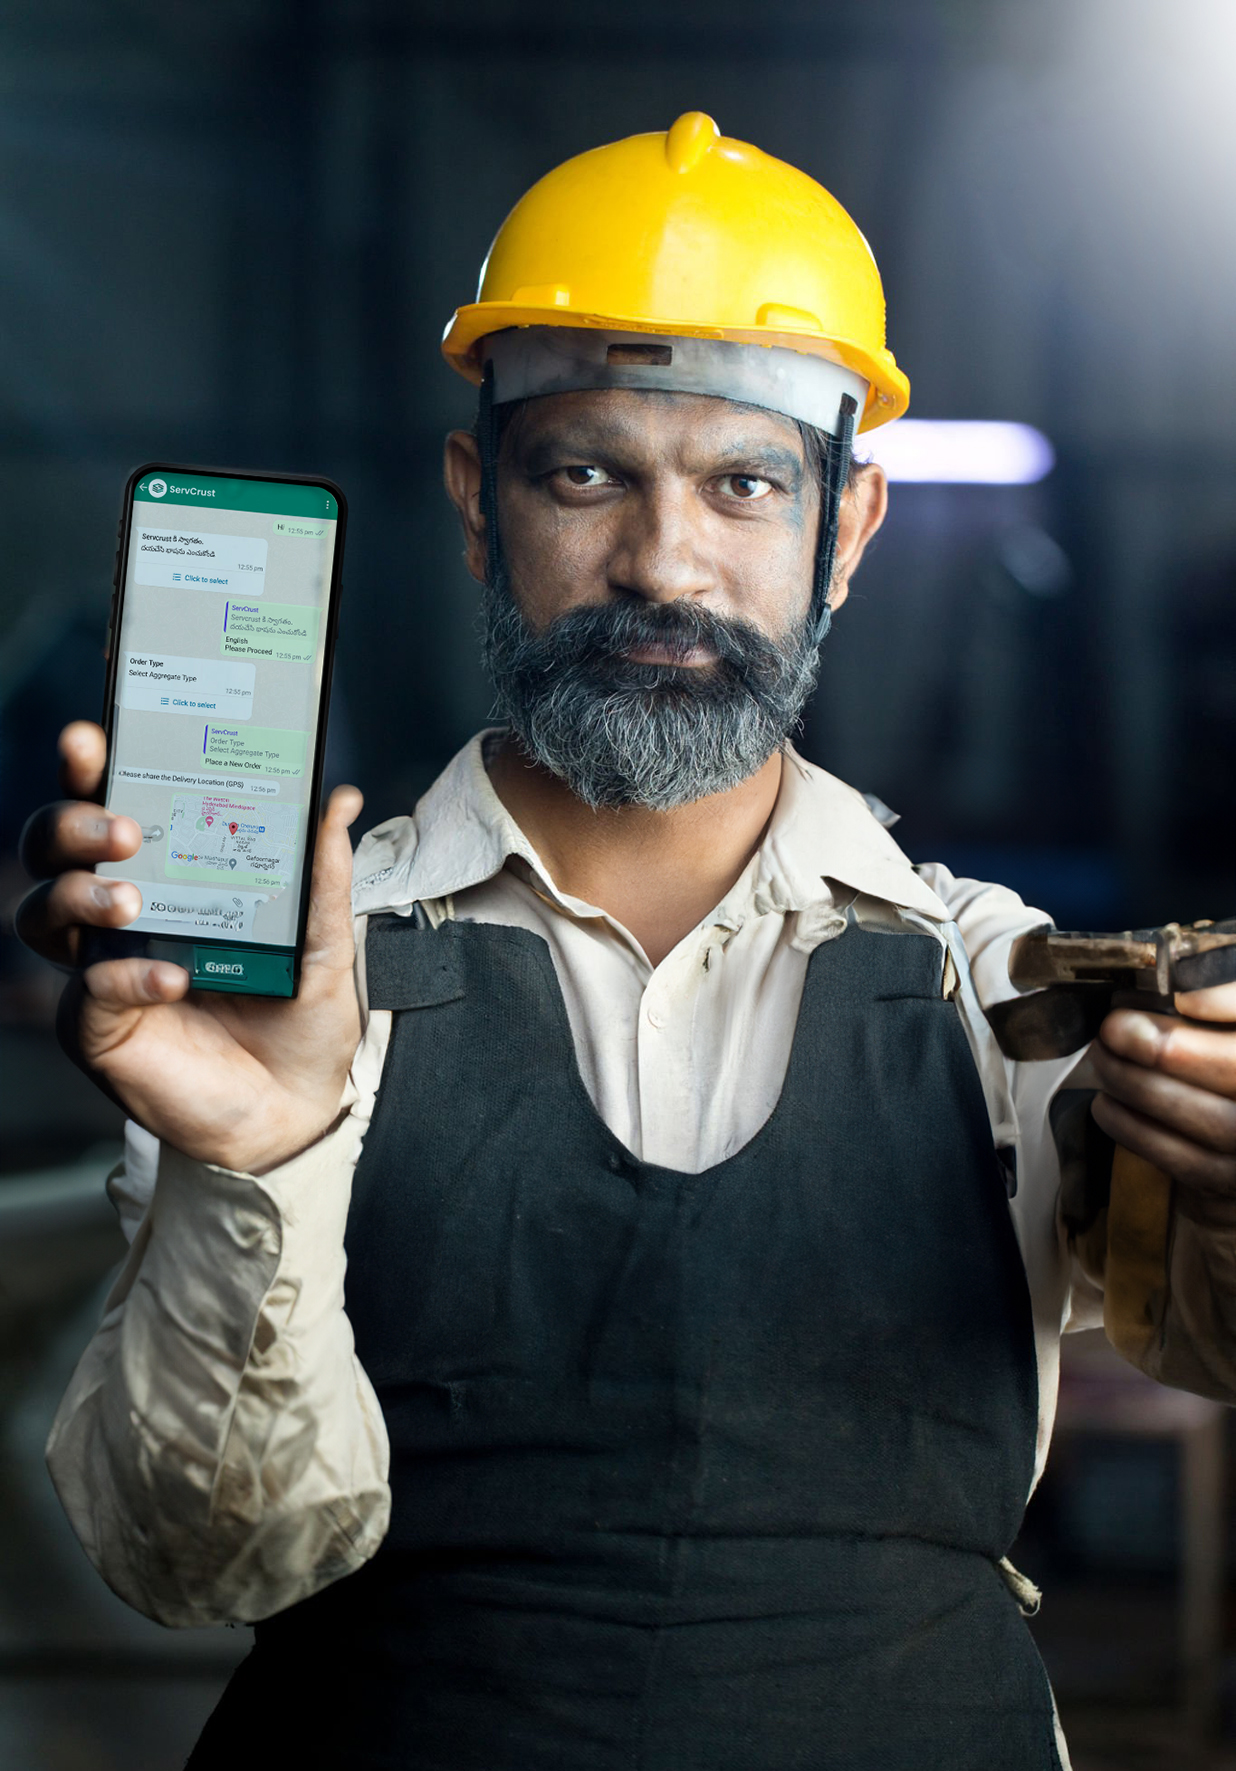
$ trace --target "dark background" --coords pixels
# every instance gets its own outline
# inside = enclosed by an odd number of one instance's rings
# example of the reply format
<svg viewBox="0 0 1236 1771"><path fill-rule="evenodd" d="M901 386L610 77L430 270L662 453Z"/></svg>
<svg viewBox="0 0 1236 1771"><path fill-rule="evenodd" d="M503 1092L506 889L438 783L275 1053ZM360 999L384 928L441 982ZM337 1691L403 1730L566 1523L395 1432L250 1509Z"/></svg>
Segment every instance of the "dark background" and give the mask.
<svg viewBox="0 0 1236 1771"><path fill-rule="evenodd" d="M1236 15L1218 0L778 0L549 8L488 0L457 8L385 0L7 1L0 19L0 883L8 911L18 896L15 837L30 808L54 793L54 734L70 716L98 716L115 521L124 476L143 459L328 473L345 487L351 510L329 771L365 787L367 824L405 810L488 712L473 633L475 593L439 482L442 432L471 420L471 393L436 354L450 310L472 296L486 243L526 185L568 155L696 109L822 180L866 231L886 281L890 343L911 379L916 417L1021 419L1052 439L1058 467L1030 489L894 485L890 520L832 634L803 745L809 755L904 814L897 833L910 854L1011 883L1065 926L1110 927L1236 913L1236 349L1236 111L1229 94ZM58 1531L36 1451L45 1416L98 1310L94 1289L116 1246L94 1206L118 1120L53 1050L54 977L18 950L6 924L0 947L3 1167L0 1256L0 1500L8 1493L10 1550L0 1552L0 1756L6 1765L173 1766L228 1649L131 1629ZM1173 1541L1163 1525L1157 1568L1170 1581Z"/></svg>

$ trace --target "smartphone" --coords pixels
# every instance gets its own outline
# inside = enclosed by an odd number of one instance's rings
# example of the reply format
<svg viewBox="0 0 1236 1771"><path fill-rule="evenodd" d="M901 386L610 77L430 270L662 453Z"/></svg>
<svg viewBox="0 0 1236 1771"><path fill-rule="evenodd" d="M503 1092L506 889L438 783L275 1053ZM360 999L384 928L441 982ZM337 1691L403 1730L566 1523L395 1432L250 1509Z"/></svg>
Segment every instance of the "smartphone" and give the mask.
<svg viewBox="0 0 1236 1771"><path fill-rule="evenodd" d="M193 988L272 997L296 996L306 925L340 587L346 504L340 488L327 479L177 466L156 461L133 472L124 491L108 642L104 721L108 740L107 807L131 817L142 827L142 847L130 860L98 866L100 875L132 882L142 895L142 913L122 931L93 931L85 957L142 956L171 960L188 970Z"/></svg>

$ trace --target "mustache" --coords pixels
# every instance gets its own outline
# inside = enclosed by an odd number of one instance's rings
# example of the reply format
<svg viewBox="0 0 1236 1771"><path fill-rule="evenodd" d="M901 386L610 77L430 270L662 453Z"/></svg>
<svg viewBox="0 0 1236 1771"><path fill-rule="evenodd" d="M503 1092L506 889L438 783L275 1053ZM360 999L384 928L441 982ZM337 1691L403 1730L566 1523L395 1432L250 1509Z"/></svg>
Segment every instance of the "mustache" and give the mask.
<svg viewBox="0 0 1236 1771"><path fill-rule="evenodd" d="M778 674L784 667L785 653L801 641L797 629L779 643L745 620L724 617L691 602L678 600L669 603L617 602L585 606L558 615L541 632L528 636L538 666L548 672L579 665L602 664L631 672L631 682L653 684L664 679L666 665L632 664L625 654L642 646L655 646L667 652L670 666L684 663L698 647L714 651L718 664L703 671L736 675L744 680Z"/></svg>
<svg viewBox="0 0 1236 1771"><path fill-rule="evenodd" d="M769 636L745 620L721 616L687 599L656 605L634 596L568 610L534 632L502 581L487 583L482 600L481 649L495 692L494 713L507 721L524 752L592 807L638 805L664 810L725 792L761 767L796 724L815 681L819 652L809 614L786 634ZM683 664L633 662L628 653L646 645ZM696 648L707 648L717 661L696 667L685 662Z"/></svg>

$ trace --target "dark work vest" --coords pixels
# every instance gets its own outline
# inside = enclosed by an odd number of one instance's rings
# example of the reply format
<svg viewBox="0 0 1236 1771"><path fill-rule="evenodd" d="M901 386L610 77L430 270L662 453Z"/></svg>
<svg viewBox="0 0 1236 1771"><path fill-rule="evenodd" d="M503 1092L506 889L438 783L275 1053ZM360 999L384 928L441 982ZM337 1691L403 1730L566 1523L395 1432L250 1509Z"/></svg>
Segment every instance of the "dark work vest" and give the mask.
<svg viewBox="0 0 1236 1771"><path fill-rule="evenodd" d="M377 1771L1058 1771L1050 1695L1038 1655L996 1564L1015 1539L1032 1476L1038 1389L1028 1291L977 1074L956 1006L941 996L942 948L928 935L851 927L811 955L783 1094L769 1120L738 1153L695 1176L637 1160L603 1124L584 1089L550 952L542 938L517 928L384 917L370 921L366 962L371 1006L395 1010L380 1094L356 1177L347 1233L347 1309L390 1433L393 1512L389 1536L367 1567L265 1624L191 1761L194 1770L299 1761Z"/></svg>

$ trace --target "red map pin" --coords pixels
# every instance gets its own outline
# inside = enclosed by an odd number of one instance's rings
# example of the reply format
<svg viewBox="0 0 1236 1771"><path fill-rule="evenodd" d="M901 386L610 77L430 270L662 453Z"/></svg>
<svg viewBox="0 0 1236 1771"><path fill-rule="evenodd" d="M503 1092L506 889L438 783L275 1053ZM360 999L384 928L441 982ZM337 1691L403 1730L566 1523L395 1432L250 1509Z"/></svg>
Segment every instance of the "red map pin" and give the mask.
<svg viewBox="0 0 1236 1771"><path fill-rule="evenodd" d="M236 835L238 828L238 823L233 821L229 823L228 827L231 834Z"/></svg>

